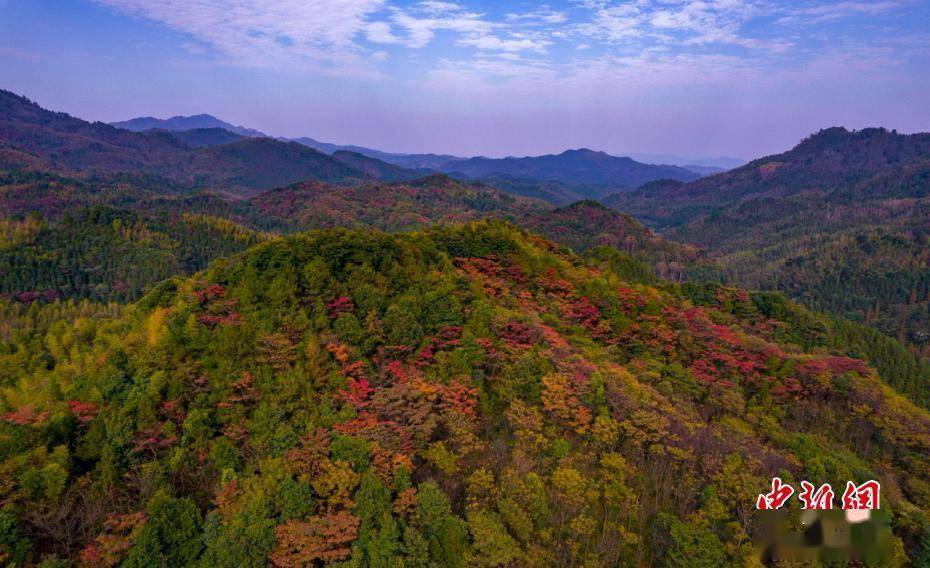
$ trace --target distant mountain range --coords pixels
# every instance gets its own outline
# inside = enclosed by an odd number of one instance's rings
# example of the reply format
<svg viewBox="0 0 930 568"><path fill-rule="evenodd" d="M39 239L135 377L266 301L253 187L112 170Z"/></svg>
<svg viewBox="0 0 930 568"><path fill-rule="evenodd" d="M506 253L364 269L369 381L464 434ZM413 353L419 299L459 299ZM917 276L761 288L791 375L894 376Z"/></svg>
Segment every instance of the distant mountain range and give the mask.
<svg viewBox="0 0 930 568"><path fill-rule="evenodd" d="M395 155L386 155L409 165L428 164L435 167L407 167L351 150L338 149L330 155L296 142L261 136L244 136L226 129L226 123L205 115L160 120L127 121L135 128L150 125L159 127L138 132L101 123L90 123L65 114L48 111L25 98L4 91L0 93L0 150L6 145L5 158L25 164L39 161L42 168L68 175L93 175L119 172L152 175L183 187L211 189L243 197L267 189L307 180L339 184L354 184L364 180L407 181L441 170L465 181L497 185L518 195L541 198L561 206L580 199L602 197L615 191L630 191L646 181L665 178L693 181L698 175L676 167L648 165L587 150L570 150L559 155L501 159L477 158L462 160L440 155L407 156L401 160Z"/></svg>
<svg viewBox="0 0 930 568"><path fill-rule="evenodd" d="M136 132L98 122L90 123L67 115L46 110L23 97L0 89L0 147L7 146L6 159L23 163L40 160L46 169L69 175L94 175L103 173L128 172L157 176L191 188L207 188L234 194L245 195L299 181L314 180L336 183L349 183L368 178L365 174L323 153L300 144L263 137L240 137L227 135L216 126L205 129L193 129L181 133L158 129ZM197 124L203 124L205 119L198 119Z"/></svg>
<svg viewBox="0 0 930 568"><path fill-rule="evenodd" d="M699 175L675 166L658 166L639 163L629 158L612 156L605 153L586 149L566 150L562 154L520 158L512 157L497 159L479 157L447 163L441 167L444 171L478 179L489 176L506 176L568 183L623 186L633 189L645 183L659 179L673 179L681 181L690 181L698 179Z"/></svg>
<svg viewBox="0 0 930 568"><path fill-rule="evenodd" d="M387 152L355 145L342 145L320 141L310 137L299 137L286 140L300 143L328 154L332 154L338 151L347 151L354 152L408 168L427 168L441 171L448 162L463 161L470 158L444 154L415 154ZM152 117L139 117L110 124L117 127L139 132L145 130L158 129L177 132L202 129L220 128L239 135L255 137L267 135L260 131L242 126L237 126L208 114L199 114L190 116L177 116L166 119L160 119ZM746 164L746 160L726 156L703 158L694 158L671 154L630 153L628 157L644 164L678 166L705 175L735 168Z"/></svg>
<svg viewBox="0 0 930 568"><path fill-rule="evenodd" d="M441 172L443 164L467 159L455 156L442 154L410 154L386 152L369 148L352 145L340 145L323 142L308 137L293 138L292 140L318 150L325 153L332 154L338 151L347 151L356 153L397 165L407 168L416 169L425 168Z"/></svg>
<svg viewBox="0 0 930 568"><path fill-rule="evenodd" d="M712 164L724 160L734 163L739 161L727 158L696 161L683 167L640 163L630 158L618 157L586 149L569 150L557 155L498 159L483 157L466 158L441 154L412 154L392 153L354 145L337 145L306 137L280 140L296 142L332 156L349 165L357 166L387 181L409 180L427 170L448 173L459 178L495 183L500 180L517 194L543 198L558 204L566 204L580 198L598 198L618 191L631 190L646 182L664 178L689 181L725 170ZM214 131L220 129L243 136L266 136L259 131L233 125L207 114L187 117L179 116L162 120L149 117L136 118L112 125L136 131L153 129L171 131L191 147L198 147L231 142ZM416 171L415 175L385 167L384 163ZM362 163L361 156L380 161Z"/></svg>
<svg viewBox="0 0 930 568"><path fill-rule="evenodd" d="M656 154L632 153L628 155L635 160L649 164L664 164L680 166L688 169L695 168L709 168L717 170L724 171L736 168L746 164L748 161L738 158L723 156L719 157L699 158L686 157L674 154Z"/></svg>

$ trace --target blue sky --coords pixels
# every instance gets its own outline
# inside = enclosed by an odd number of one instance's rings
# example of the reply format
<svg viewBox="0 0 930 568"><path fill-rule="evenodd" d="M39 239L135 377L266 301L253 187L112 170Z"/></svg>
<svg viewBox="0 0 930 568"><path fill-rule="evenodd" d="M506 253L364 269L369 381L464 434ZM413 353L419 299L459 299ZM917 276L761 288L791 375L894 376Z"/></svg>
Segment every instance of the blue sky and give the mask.
<svg viewBox="0 0 930 568"><path fill-rule="evenodd" d="M906 132L930 130L930 3L925 0L824 1L712 0L581 0L543 4L532 2L344 0L0 0L0 87L27 95L44 106L90 119L113 121L140 115L167 116L205 112L276 135L302 136L397 151L500 155L536 154L583 146L615 153L675 153L690 156L733 155L748 158L789 148L809 133L835 124L855 128L880 125Z"/></svg>

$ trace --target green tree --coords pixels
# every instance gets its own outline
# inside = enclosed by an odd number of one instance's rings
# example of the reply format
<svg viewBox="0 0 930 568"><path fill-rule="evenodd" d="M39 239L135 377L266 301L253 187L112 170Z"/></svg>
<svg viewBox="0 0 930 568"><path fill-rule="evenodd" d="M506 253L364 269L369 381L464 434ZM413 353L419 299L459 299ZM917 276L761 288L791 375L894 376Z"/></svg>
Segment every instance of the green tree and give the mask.
<svg viewBox="0 0 930 568"><path fill-rule="evenodd" d="M520 548L518 543L512 538L498 515L489 511L475 511L468 514L468 528L472 538L472 546L469 556L469 564L473 566L505 566L517 558Z"/></svg>
<svg viewBox="0 0 930 568"><path fill-rule="evenodd" d="M151 499L146 509L148 520L130 551L123 565L132 568L146 568L191 566L197 559L202 549L201 534L201 515L195 504L188 498L173 498L163 490L159 490Z"/></svg>
<svg viewBox="0 0 930 568"><path fill-rule="evenodd" d="M671 542L665 556L665 565L671 568L718 568L724 566L727 558L723 545L714 533L701 522L683 522L676 519L672 521L669 530Z"/></svg>

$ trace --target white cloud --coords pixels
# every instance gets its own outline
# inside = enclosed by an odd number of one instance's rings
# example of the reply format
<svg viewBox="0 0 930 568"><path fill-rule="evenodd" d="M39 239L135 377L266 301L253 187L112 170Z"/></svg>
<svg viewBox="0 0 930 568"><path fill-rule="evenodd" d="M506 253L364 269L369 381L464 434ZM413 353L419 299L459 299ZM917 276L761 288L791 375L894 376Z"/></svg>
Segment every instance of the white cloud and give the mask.
<svg viewBox="0 0 930 568"><path fill-rule="evenodd" d="M524 12L478 11L467 1L424 0L401 6L398 0L94 0L131 15L150 19L185 35L178 43L191 52L216 56L233 64L272 67L297 67L315 72L359 78L383 76L383 67L373 63L388 57L382 46L422 50L419 59L408 53L408 58L425 71L436 69L437 57L423 48L439 43L472 51L467 71L474 78L485 72L487 79L498 81L505 77L539 77L542 69L571 75L584 66L604 61L604 57L648 53L651 61L671 72L662 57L707 57L723 54L760 65L788 55L811 58L816 50L795 48L812 45L810 24L846 16L865 18L892 11L912 0L809 0L786 2L771 0L576 0L560 11L541 3ZM817 40L823 45L830 34L825 30ZM629 64L613 61L629 74ZM441 66L447 73L452 67L447 61ZM552 46L569 48L557 52ZM548 58L551 48L557 54Z"/></svg>
<svg viewBox="0 0 930 568"><path fill-rule="evenodd" d="M583 36L610 42L620 43L643 39L663 43L688 44L727 44L760 48L773 47L766 41L746 36L742 26L752 19L769 13L774 5L757 0L642 0L630 2L615 2L604 0L590 0L582 3L592 12L591 20L577 26ZM777 49L783 47L783 42L779 42Z"/></svg>
<svg viewBox="0 0 930 568"><path fill-rule="evenodd" d="M545 53L546 47L552 43L550 41L526 38L515 38L505 39L492 35L476 35L459 39L457 44L475 47L479 49L486 50L510 52L516 52L528 50L540 53Z"/></svg>
<svg viewBox="0 0 930 568"><path fill-rule="evenodd" d="M641 36L643 33L641 29L643 22L643 13L639 7L633 4L623 4L611 5L604 3L588 6L593 9L592 21L581 24L578 29L583 35L608 41L619 41Z"/></svg>
<svg viewBox="0 0 930 568"><path fill-rule="evenodd" d="M553 11L548 6L544 6L537 10L532 12L518 13L510 13L505 16L507 20L513 22L529 22L549 24L560 24L565 23L568 19L567 13L560 11Z"/></svg>
<svg viewBox="0 0 930 568"><path fill-rule="evenodd" d="M374 43L391 44L396 44L403 43L404 40L398 36L394 35L389 24L385 22L371 22L366 28L366 36L369 41Z"/></svg>
<svg viewBox="0 0 930 568"><path fill-rule="evenodd" d="M380 22L369 24L367 31L367 39L372 42L388 44L399 43L413 49L423 48L431 44L439 32L448 32L458 35L454 42L458 46L472 47L479 50L506 53L525 51L544 52L551 41L537 34L530 35L513 32L507 23L488 19L484 14L468 11L455 4L444 2L421 2L416 10L410 11L397 8L392 9L390 19L393 26Z"/></svg>
<svg viewBox="0 0 930 568"><path fill-rule="evenodd" d="M432 13L439 13L455 11L463 9L459 5L454 3L434 0L427 0L419 3L419 6L426 11Z"/></svg>
<svg viewBox="0 0 930 568"><path fill-rule="evenodd" d="M352 67L356 74L363 65L355 38L367 28L369 17L384 6L384 0L95 0L100 3L120 10L131 15L151 19L194 38L235 63L260 66L301 65L336 71L341 67Z"/></svg>
<svg viewBox="0 0 930 568"><path fill-rule="evenodd" d="M492 22L484 19L481 14L463 11L459 11L437 15L415 15L399 9L394 9L391 19L393 23L404 31L406 36L405 45L412 48L421 48L427 46L434 38L437 31L449 31L474 37L489 34L501 27L501 24Z"/></svg>
<svg viewBox="0 0 930 568"><path fill-rule="evenodd" d="M868 2L856 1L850 1L830 2L789 11L778 22L789 25L806 24L816 24L858 15L875 16L901 7L903 3L896 1L881 0Z"/></svg>

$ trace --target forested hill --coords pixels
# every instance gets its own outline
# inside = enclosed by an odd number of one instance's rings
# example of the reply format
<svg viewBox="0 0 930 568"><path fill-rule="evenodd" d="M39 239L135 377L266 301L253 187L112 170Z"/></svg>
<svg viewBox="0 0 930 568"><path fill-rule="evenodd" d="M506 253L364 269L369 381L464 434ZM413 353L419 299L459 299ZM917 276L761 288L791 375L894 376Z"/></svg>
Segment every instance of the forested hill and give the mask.
<svg viewBox="0 0 930 568"><path fill-rule="evenodd" d="M284 142L268 138L246 138L207 147L190 147L174 134L164 130L133 132L97 122L91 123L67 115L46 110L25 98L0 89L0 144L16 151L17 165L21 165L24 155L43 161L48 169L69 174L131 172L161 176L186 186L203 187L237 193L253 194L257 191L309 179L349 184L366 178L365 174L323 153L293 142ZM0 168L9 164L0 162Z"/></svg>
<svg viewBox="0 0 930 568"><path fill-rule="evenodd" d="M836 193L847 196L853 189L873 188L874 192L855 191L858 198L873 199L926 196L930 189L913 188L912 192L903 191L909 184L903 178L889 185L887 178L897 173L905 173L930 159L930 134L905 135L879 128L850 131L837 126L819 132L804 140L788 152L757 159L742 167L682 185L672 183L647 186L628 195L619 194L612 197L610 203L662 229L669 228L688 234L703 244L727 244L723 231L701 232L696 226L688 230L689 224L699 224L711 215L720 213L747 216L753 204L776 202L795 196L812 200ZM757 212L764 217L769 214L766 207ZM754 222L752 217L743 220Z"/></svg>
<svg viewBox="0 0 930 568"><path fill-rule="evenodd" d="M757 565L749 536L756 500L775 474L795 485L804 478L843 487L847 479L882 482L881 511L863 549L884 566L901 566L930 548L930 416L881 383L866 363L832 354L822 345L838 338L812 331L798 309L729 288L646 284L615 273L607 259L588 263L533 235L497 222L397 235L368 231L327 230L272 240L190 278L167 281L130 309L42 306L3 319L17 325L0 345L2 497L0 555L15 565L63 560L88 565L308 566L321 564L438 566Z"/></svg>
<svg viewBox="0 0 930 568"><path fill-rule="evenodd" d="M867 323L920 348L930 345L930 258L926 254L930 224L930 134L903 135L881 129L853 131L833 127L808 138L789 152L757 160L743 167L686 184L671 182L652 183L629 195L619 194L607 199L607 203L642 220L671 239L698 244L719 254L724 278L743 287L781 289L810 306Z"/></svg>
<svg viewBox="0 0 930 568"><path fill-rule="evenodd" d="M131 301L163 279L200 270L214 260L280 234L322 227L348 227L398 231L486 219L509 220L578 252L609 260L616 271L637 279L659 278L680 281L686 272L714 270L703 251L660 238L632 218L586 200L558 210L542 202L515 197L484 186L467 186L441 175L410 182L346 187L314 183L297 184L267 192L248 201L231 201L215 194L176 195L139 189L148 180L122 177L89 183L59 176L32 173L10 176L0 195L0 212L8 218L0 223L0 295L23 305L79 299ZM865 358L880 369L883 378L920 404L930 406L930 363L920 361L895 341L855 325L820 318L804 324L813 335L832 329L845 338L833 347L853 356Z"/></svg>
<svg viewBox="0 0 930 568"><path fill-rule="evenodd" d="M613 246L623 251L632 270L671 279L680 278L688 265L704 261L701 251L661 239L633 219L590 201L557 210L544 202L512 196L489 187L465 185L440 175L402 183L368 183L350 187L308 182L271 190L247 201L231 200L215 194L177 194L168 189L148 190L153 180L123 176L97 179L93 182L38 172L18 172L0 179L0 293L21 302L62 298L89 298L97 300L134 300L148 287L171 275L185 275L204 268L211 260L239 251L271 235L325 227L354 227L398 231L491 218L506 219L544 234L580 252L599 246Z"/></svg>

